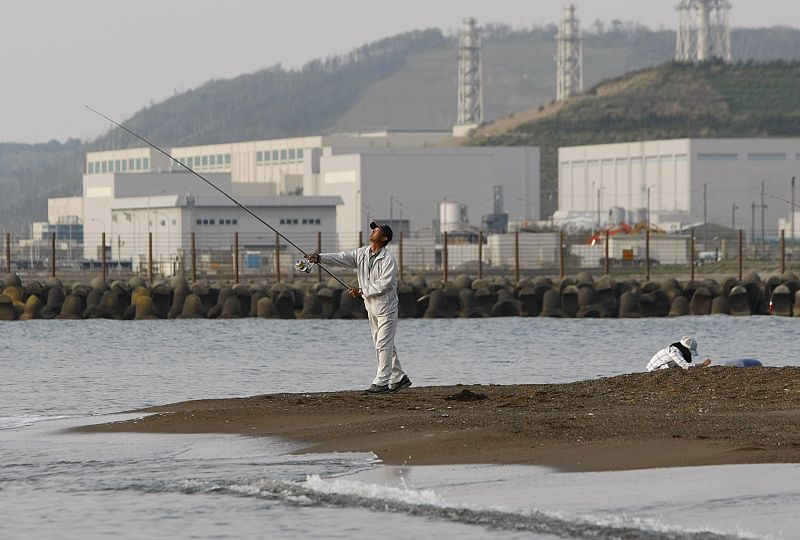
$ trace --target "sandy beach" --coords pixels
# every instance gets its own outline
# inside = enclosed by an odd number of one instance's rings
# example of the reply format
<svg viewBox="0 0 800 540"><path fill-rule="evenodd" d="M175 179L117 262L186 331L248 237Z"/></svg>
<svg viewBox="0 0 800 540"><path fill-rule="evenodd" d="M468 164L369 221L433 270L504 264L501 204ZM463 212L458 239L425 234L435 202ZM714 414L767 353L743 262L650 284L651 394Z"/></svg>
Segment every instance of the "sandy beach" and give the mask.
<svg viewBox="0 0 800 540"><path fill-rule="evenodd" d="M407 465L489 463L548 465L566 471L592 471L723 464L800 462L800 368L738 368L712 367L633 374L565 384L529 385L468 385L413 387L394 394L370 395L353 391L304 394L276 394L234 399L200 400L164 405L136 411L155 414L134 420L81 427L83 432L236 433L252 436L274 436L308 444L302 452L372 451L387 463Z"/></svg>

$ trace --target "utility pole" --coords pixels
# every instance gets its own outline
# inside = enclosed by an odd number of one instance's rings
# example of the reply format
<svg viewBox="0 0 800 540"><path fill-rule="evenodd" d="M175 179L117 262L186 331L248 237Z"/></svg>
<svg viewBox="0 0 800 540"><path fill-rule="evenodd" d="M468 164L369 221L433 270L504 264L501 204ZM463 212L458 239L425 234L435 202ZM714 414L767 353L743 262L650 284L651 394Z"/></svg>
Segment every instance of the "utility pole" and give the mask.
<svg viewBox="0 0 800 540"><path fill-rule="evenodd" d="M708 184L704 183L703 188L703 214L704 218L703 223L703 249L704 251L708 250L707 243L707 224L707 185Z"/></svg>
<svg viewBox="0 0 800 540"><path fill-rule="evenodd" d="M736 229L735 224L735 222L736 210L740 208L734 203L732 203L732 216L731 229L734 230Z"/></svg>
<svg viewBox="0 0 800 540"><path fill-rule="evenodd" d="M765 240L765 210L768 206L764 204L764 199L765 195L764 190L765 186L765 182L763 180L761 183L761 243L763 247Z"/></svg>
<svg viewBox="0 0 800 540"><path fill-rule="evenodd" d="M601 228L601 210L600 212L601 191L599 188L597 191L597 224L598 232Z"/></svg>
<svg viewBox="0 0 800 540"><path fill-rule="evenodd" d="M753 201L751 204L751 243L755 244L755 213L756 203Z"/></svg>
<svg viewBox="0 0 800 540"><path fill-rule="evenodd" d="M794 176L792 176L792 206L789 210L792 214L792 237L791 235L792 242L792 246L794 246L794 214L795 210L794 199Z"/></svg>

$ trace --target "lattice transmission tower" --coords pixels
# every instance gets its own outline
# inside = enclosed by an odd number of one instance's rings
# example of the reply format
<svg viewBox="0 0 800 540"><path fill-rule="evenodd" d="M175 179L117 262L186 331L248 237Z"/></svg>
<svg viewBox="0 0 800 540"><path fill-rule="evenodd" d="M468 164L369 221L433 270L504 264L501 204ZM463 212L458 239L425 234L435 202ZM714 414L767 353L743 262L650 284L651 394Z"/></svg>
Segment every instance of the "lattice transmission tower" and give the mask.
<svg viewBox="0 0 800 540"><path fill-rule="evenodd" d="M583 91L582 44L579 22L575 15L575 7L572 3L564 7L564 15L561 21L558 33L556 37L557 54L556 58L557 70L557 101L564 101Z"/></svg>
<svg viewBox="0 0 800 540"><path fill-rule="evenodd" d="M732 6L727 0L680 0L676 6L679 16L679 22L677 34L675 58L676 62L697 63L717 59L727 63L731 63L731 50L729 13Z"/></svg>
<svg viewBox="0 0 800 540"><path fill-rule="evenodd" d="M474 18L465 18L463 22L463 27L459 37L458 62L458 104L457 121L453 129L454 135L467 135L470 130L479 126L483 121L482 65L481 60L481 37Z"/></svg>

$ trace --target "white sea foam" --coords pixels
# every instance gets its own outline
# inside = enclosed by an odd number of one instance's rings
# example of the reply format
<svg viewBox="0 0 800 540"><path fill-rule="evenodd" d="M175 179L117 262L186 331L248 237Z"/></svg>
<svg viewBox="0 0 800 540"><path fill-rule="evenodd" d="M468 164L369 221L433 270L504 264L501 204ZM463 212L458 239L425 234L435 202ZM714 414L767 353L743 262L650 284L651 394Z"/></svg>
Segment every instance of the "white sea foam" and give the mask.
<svg viewBox="0 0 800 540"><path fill-rule="evenodd" d="M304 484L308 489L325 494L337 494L399 502L414 505L427 505L445 507L450 505L432 490L418 490L373 484L337 478L333 479L323 479L317 475L309 475Z"/></svg>

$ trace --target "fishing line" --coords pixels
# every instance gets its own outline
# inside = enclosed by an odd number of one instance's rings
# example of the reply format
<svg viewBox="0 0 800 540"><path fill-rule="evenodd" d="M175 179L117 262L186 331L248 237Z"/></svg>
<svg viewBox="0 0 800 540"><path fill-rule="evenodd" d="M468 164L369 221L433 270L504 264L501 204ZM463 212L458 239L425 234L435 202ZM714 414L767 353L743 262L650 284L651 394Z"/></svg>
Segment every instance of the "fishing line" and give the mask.
<svg viewBox="0 0 800 540"><path fill-rule="evenodd" d="M161 148L125 126L115 121L106 115L85 104L85 108L104 118L116 126L122 129L145 143L182 167L206 183L271 230L306 257L308 253L302 249L263 219L256 214L246 206L194 170L190 167ZM346 288L351 288L341 279L319 263L317 263L320 268Z"/></svg>

